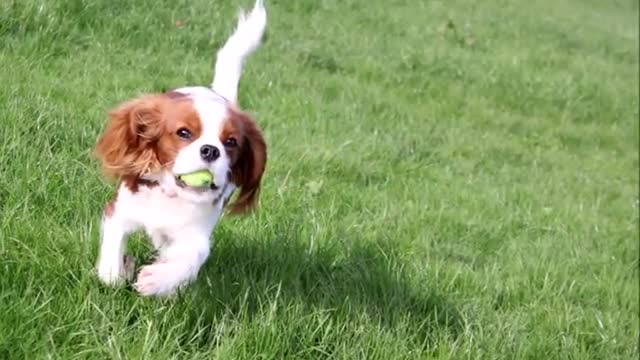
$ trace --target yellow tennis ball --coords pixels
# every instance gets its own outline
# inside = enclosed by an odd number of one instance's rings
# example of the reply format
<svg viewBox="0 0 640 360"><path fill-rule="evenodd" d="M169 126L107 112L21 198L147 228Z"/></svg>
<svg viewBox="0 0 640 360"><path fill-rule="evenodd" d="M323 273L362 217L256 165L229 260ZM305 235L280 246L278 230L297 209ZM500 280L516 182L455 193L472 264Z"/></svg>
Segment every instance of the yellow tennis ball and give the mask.
<svg viewBox="0 0 640 360"><path fill-rule="evenodd" d="M205 187L210 186L213 182L213 175L209 171L205 170L201 170L192 173L180 175L179 178L187 185L193 187Z"/></svg>

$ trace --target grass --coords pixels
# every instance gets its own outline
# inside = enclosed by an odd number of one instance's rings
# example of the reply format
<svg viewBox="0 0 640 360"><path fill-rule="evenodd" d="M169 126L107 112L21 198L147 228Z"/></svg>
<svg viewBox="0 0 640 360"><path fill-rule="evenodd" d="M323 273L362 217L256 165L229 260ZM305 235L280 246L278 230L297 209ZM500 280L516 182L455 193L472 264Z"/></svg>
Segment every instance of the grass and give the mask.
<svg viewBox="0 0 640 360"><path fill-rule="evenodd" d="M233 359L331 358L374 359L638 359L639 328L639 159L638 2L584 0L494 1L313 0L267 1L270 20L267 43L247 64L241 88L241 104L257 116L269 142L270 156L259 213L247 218L225 217L216 229L214 253L195 284L173 299L143 299L129 289L104 289L94 276L100 212L114 185L101 178L90 152L105 123L105 111L119 102L145 92L210 81L213 53L231 31L238 2L146 0L49 1L10 0L0 3L0 263L0 358ZM128 251L148 259L148 245L139 236Z"/></svg>

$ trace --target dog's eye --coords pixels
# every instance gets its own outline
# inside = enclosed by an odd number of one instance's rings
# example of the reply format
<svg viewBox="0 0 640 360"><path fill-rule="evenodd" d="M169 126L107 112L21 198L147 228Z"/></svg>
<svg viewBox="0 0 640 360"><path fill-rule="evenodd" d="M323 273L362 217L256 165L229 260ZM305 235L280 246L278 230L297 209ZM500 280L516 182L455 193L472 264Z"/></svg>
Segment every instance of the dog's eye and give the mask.
<svg viewBox="0 0 640 360"><path fill-rule="evenodd" d="M237 141L235 138L231 137L227 138L223 143L225 147L233 147L237 146Z"/></svg>
<svg viewBox="0 0 640 360"><path fill-rule="evenodd" d="M179 128L176 133L178 137L179 137L186 140L190 139L192 135L190 131L186 128Z"/></svg>

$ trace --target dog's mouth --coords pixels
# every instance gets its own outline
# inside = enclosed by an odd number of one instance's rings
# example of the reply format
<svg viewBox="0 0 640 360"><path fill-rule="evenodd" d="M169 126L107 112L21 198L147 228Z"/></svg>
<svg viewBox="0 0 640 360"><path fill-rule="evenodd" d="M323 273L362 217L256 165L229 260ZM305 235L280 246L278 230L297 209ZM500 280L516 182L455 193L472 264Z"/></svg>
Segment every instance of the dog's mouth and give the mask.
<svg viewBox="0 0 640 360"><path fill-rule="evenodd" d="M218 190L219 188L214 182L207 186L197 187L196 187L188 185L178 176L174 176L176 185L181 188L184 189L196 192L202 193L211 190Z"/></svg>

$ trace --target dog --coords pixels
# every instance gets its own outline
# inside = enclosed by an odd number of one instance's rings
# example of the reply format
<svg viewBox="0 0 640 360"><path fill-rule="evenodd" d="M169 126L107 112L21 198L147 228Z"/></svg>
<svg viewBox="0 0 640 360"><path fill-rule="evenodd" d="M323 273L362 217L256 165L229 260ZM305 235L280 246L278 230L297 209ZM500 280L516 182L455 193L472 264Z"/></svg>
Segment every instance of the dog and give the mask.
<svg viewBox="0 0 640 360"><path fill-rule="evenodd" d="M232 214L246 214L255 208L267 159L267 149L263 135L253 118L237 107L238 86L244 61L260 46L267 22L266 11L262 0L257 0L253 8L248 14L241 11L236 30L217 53L214 78L210 87L198 86L183 87L162 93L147 94L125 102L108 113L109 120L95 147L95 152L106 176L116 178L119 182L115 196L104 208L101 224L101 239L96 273L103 283L114 286L133 281L135 265L133 258L124 254L127 236L135 231L145 230L158 254L154 263L141 267L132 287L143 296L159 296L170 295L195 279L210 253L210 238L216 224L227 208ZM181 180L179 175L207 169L213 176L213 184L205 187L193 187ZM238 193L232 202L232 196L237 189Z"/></svg>

